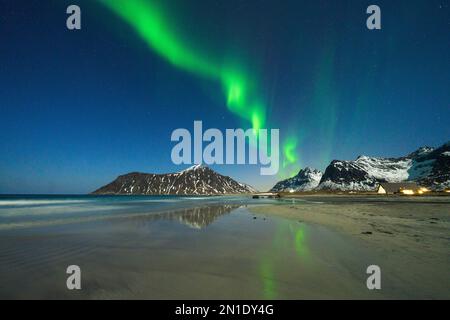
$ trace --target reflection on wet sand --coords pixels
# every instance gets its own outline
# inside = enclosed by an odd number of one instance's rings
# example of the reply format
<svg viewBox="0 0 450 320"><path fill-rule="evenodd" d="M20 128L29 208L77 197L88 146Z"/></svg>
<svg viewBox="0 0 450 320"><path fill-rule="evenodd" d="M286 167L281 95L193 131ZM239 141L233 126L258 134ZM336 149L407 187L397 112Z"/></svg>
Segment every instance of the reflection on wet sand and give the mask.
<svg viewBox="0 0 450 320"><path fill-rule="evenodd" d="M424 256L405 255L397 252L388 256L367 247L353 238L333 231L318 224L309 224L305 220L326 216L331 223L350 218L342 213L344 203L335 208L337 218L332 220L333 206L305 201L287 206L281 201L270 207L257 214L253 207L247 208L246 204L262 204L251 201L212 199L166 202L167 206L158 204L159 199L139 199L139 204L130 201L119 203L102 198L97 205L103 208L109 206L111 210L94 210L95 206L80 204L55 208L50 214L41 215L43 208L23 208L17 218L12 213L0 217L0 298L49 299L114 299L118 298L159 299L262 299L339 298L447 298L448 292L444 276L448 274L448 261L428 267L421 263L410 269L408 257L425 261ZM399 228L400 219L405 220L413 211L401 211L396 203L392 213L386 205L377 210L384 210L377 220L371 215L363 215L368 210L374 210L374 206L352 207L359 220L366 219L380 223L397 212L398 218L392 228ZM366 286L366 267L372 264L380 265L383 270L383 291L369 291ZM82 269L82 291L69 291L66 287L66 267L75 264ZM448 223L444 212L437 216L435 211L432 222L422 221L439 230L446 230L440 224ZM398 256L405 260L401 269L392 268ZM432 267L433 273L416 273ZM394 241L395 237L390 234L388 238ZM417 218L424 214L420 209Z"/></svg>
<svg viewBox="0 0 450 320"><path fill-rule="evenodd" d="M275 231L272 238L272 245L265 251L260 260L260 275L263 286L263 297L266 299L276 299L280 298L277 288L277 283L276 279L280 278L281 274L277 268L277 264L274 260L274 256L282 249L293 250L292 259L296 261L290 261L299 266L303 265L308 262L308 251L306 239L306 229L304 224L294 224L284 220L277 221Z"/></svg>
<svg viewBox="0 0 450 320"><path fill-rule="evenodd" d="M178 212L174 213L171 217L182 223L194 228L200 229L209 225L221 216L229 213L233 210L238 208L238 205L220 205L222 206L205 207L186 209L182 212Z"/></svg>
<svg viewBox="0 0 450 320"><path fill-rule="evenodd" d="M201 229L209 225L222 216L228 214L233 210L242 206L240 205L227 205L219 205L196 207L185 209L181 209L145 215L139 215L127 216L127 219L136 222L141 226L157 220L165 220L176 221L195 229Z"/></svg>
<svg viewBox="0 0 450 320"><path fill-rule="evenodd" d="M370 294L364 286L364 273L359 273L367 263L353 243L342 239L336 234L295 221L276 218L255 217L241 204L211 204L203 206L192 204L191 208L136 214L113 214L107 219L100 217L92 222L54 225L45 227L16 229L1 232L0 253L0 298L15 299L115 299L119 298L160 299L288 299L327 297L366 297ZM82 273L82 291L69 291L66 287L66 267L74 264L80 266Z"/></svg>

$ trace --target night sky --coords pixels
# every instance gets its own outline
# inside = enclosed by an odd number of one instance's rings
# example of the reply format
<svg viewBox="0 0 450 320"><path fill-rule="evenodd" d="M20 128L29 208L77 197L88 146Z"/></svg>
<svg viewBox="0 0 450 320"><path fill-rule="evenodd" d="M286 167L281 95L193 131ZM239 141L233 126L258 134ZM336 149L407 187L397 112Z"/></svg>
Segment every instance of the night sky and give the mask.
<svg viewBox="0 0 450 320"><path fill-rule="evenodd" d="M332 159L351 160L361 155L393 157L405 155L421 146L438 146L450 139L450 2L442 0L405 1L325 1L225 0L163 1L127 0L135 7L125 6L118 0L60 1L0 0L0 193L87 193L111 181L118 175L133 171L160 173L178 171L186 167L173 165L170 155L174 143L170 141L171 132L178 127L192 130L194 120L202 120L205 128L280 128L283 167L278 176L259 176L259 165L214 165L212 169L263 190L307 165L323 170ZM80 5L82 12L82 30L70 32L66 27L66 7L71 4ZM372 3L381 7L382 30L366 29L366 9ZM137 22L130 17L152 17L151 21ZM244 97L230 95L230 91L245 93Z"/></svg>

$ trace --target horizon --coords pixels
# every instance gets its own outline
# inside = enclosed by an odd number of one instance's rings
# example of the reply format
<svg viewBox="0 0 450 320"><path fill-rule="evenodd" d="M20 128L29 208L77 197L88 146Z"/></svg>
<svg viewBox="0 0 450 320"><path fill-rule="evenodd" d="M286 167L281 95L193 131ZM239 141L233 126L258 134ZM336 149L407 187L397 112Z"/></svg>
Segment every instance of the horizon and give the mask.
<svg viewBox="0 0 450 320"><path fill-rule="evenodd" d="M35 195L39 195L43 196L47 195L52 196L60 195L61 196L82 195L105 196L98 194L94 195L93 192L117 179L118 177L135 173L142 174L152 174L159 175L179 173L186 171L190 169L198 166L207 167L220 174L231 178L238 182L246 184L254 188L259 192L266 192L271 190L269 189L275 185L273 185L267 189L262 190L257 188L250 184L244 181L236 180L232 175L228 175L222 174L219 170L211 168L214 166L227 166L225 165L217 165L197 164L189 165L185 168L177 171L167 172L150 172L132 171L116 175L107 182L93 190L85 193L0 193L0 195L6 196ZM374 156L362 154L363 155L359 155L352 159L333 159L330 163L335 160L342 161L354 161L360 157L365 156L372 158L398 158L402 156L397 156L393 157L389 156ZM437 146L431 146L427 145L421 146L410 152L404 156L406 156L422 148L430 148L435 149L445 145L450 144L450 140ZM314 170L318 170L323 173L326 168L322 170L311 166L300 168L298 172L292 176L287 178L278 180L277 182L290 179L290 178L294 177L301 171L308 168ZM127 195L125 194L122 196L138 196L141 194L131 194ZM179 195L167 194L169 196L190 196L188 195ZM166 194L161 194L157 195L149 195L152 196L163 196ZM204 195L198 195L198 197L204 197ZM185 166L184 164L179 166Z"/></svg>
<svg viewBox="0 0 450 320"><path fill-rule="evenodd" d="M342 3L291 1L283 3L233 0L216 2L138 1L148 14L153 14L161 20L162 30L156 35L128 20L124 5L114 5L109 1L77 1L82 10L82 30L70 31L65 26L67 2L20 1L0 4L2 15L0 34L7 45L0 52L2 64L0 112L0 194L87 194L127 172L169 173L186 169L172 163L170 133L177 128L191 128L194 120L202 120L207 128L254 128L260 124L267 128L280 128L280 173L275 176L260 176L258 165L208 165L215 171L261 190L268 190L277 182L297 174L300 169L309 167L323 171L332 160L353 160L360 155L375 157L402 157L424 146L438 147L449 141L450 95L450 42L446 40L450 14L446 1L377 1L383 9L383 29L370 31L365 27L367 1L349 1ZM171 52L172 45L180 51Z"/></svg>

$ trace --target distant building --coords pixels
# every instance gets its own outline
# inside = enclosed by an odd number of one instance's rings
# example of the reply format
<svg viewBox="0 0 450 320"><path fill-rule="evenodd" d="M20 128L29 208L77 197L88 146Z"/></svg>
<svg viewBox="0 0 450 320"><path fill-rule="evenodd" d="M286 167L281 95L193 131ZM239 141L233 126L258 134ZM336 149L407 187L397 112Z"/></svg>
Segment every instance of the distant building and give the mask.
<svg viewBox="0 0 450 320"><path fill-rule="evenodd" d="M412 195L410 194L418 194L423 193L424 188L419 187L415 182L402 182L400 183L382 183L378 186L377 193L380 194L395 194L399 193Z"/></svg>

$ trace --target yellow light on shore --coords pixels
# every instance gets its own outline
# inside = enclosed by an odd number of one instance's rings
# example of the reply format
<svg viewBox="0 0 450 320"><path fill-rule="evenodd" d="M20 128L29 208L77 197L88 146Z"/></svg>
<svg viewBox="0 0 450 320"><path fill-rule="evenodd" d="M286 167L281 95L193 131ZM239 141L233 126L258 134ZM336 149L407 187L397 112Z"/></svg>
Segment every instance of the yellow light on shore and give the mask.
<svg viewBox="0 0 450 320"><path fill-rule="evenodd" d="M290 189L289 192L290 193L294 193L296 191L294 189Z"/></svg>
<svg viewBox="0 0 450 320"><path fill-rule="evenodd" d="M413 195L414 193L414 191L410 189L404 189L400 191L402 194L409 195Z"/></svg>
<svg viewBox="0 0 450 320"><path fill-rule="evenodd" d="M427 192L431 191L429 189L425 187L421 187L420 190L422 193Z"/></svg>

